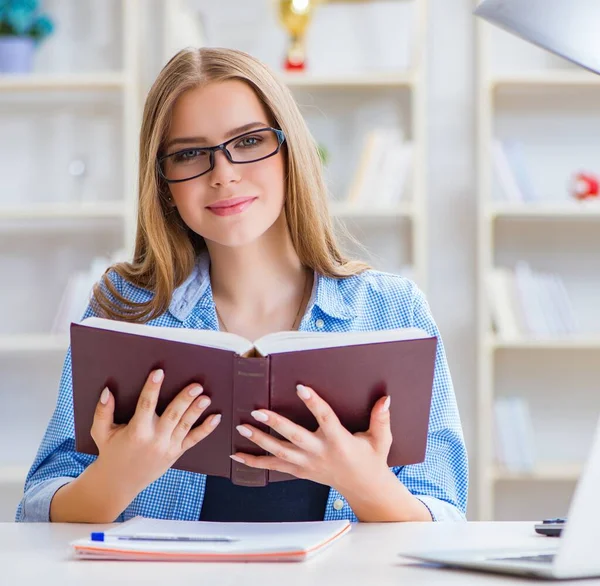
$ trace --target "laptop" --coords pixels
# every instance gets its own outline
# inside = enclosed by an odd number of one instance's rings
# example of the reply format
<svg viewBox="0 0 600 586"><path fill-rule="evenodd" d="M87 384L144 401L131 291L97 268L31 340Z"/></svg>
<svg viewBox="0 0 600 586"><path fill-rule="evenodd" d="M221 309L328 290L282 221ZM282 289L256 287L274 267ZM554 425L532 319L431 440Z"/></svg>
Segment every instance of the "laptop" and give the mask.
<svg viewBox="0 0 600 586"><path fill-rule="evenodd" d="M575 490L559 542L558 546L527 550L523 549L480 549L425 552L408 552L400 554L404 557L438 565L449 567L543 578L548 579L567 579L591 577L600 577L600 549L598 543L598 528L600 524L600 507L598 503L598 486L600 486L600 420L596 428L595 437L589 457ZM546 541L545 537L540 536L539 540Z"/></svg>
<svg viewBox="0 0 600 586"><path fill-rule="evenodd" d="M502 29L584 68L595 73L600 73L600 0L483 0L475 9L474 14Z"/></svg>

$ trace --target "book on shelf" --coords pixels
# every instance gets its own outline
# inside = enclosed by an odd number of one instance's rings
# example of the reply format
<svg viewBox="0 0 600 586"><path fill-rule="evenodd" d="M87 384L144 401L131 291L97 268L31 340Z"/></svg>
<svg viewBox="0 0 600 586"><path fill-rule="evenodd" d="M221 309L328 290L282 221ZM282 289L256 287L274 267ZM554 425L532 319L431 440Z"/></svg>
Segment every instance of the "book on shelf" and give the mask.
<svg viewBox="0 0 600 586"><path fill-rule="evenodd" d="M526 261L517 261L514 270L503 267L495 267L487 277L487 289L492 323L496 332L502 337L509 339L525 336L534 337L544 337L576 334L579 330L573 307L562 278L556 274L534 271Z"/></svg>
<svg viewBox="0 0 600 586"><path fill-rule="evenodd" d="M511 396L507 397L496 397L494 404L494 434L495 456L496 462L500 468L508 472L521 473L531 472L535 468L536 462L536 453L532 419L528 403L523 397Z"/></svg>
<svg viewBox="0 0 600 586"><path fill-rule="evenodd" d="M70 324L80 320L90 300L92 290L94 286L100 279L106 270L113 264L124 257L124 251L117 251L111 258L99 256L94 258L86 270L76 271L69 276L54 317L51 332L57 334L64 334L69 332Z"/></svg>
<svg viewBox="0 0 600 586"><path fill-rule="evenodd" d="M316 555L351 531L351 524L348 520L274 523L239 523L172 520L136 517L105 531L91 532L88 538L82 538L71 541L70 545L77 559L92 559L142 561L251 562L284 562L303 561Z"/></svg>
<svg viewBox="0 0 600 586"><path fill-rule="evenodd" d="M499 196L501 200L520 203L539 201L540 197L533 184L525 157L522 143L517 140L504 140L495 138L492 145L492 157L496 180L499 187Z"/></svg>
<svg viewBox="0 0 600 586"><path fill-rule="evenodd" d="M388 208L398 204L403 199L412 174L414 148L412 141L406 141L401 130L386 128L374 128L365 135L359 161L346 198L347 203L360 207L366 206L381 208Z"/></svg>
<svg viewBox="0 0 600 586"><path fill-rule="evenodd" d="M391 396L391 425L393 440L388 459L389 466L399 466L423 462L425 455L437 340L419 328L411 328L365 332L279 332L262 337L254 342L228 332L161 327L128 323L93 317L71 326L72 368L76 450L97 455L97 448L90 434L94 413L101 391L108 385L115 398L115 423L127 423L134 414L139 394L150 372L161 367L165 373L157 408L158 415L184 387L194 382L201 384L212 401L205 414L222 413L221 423L207 438L183 454L173 468L229 478L237 485L264 486L269 482L292 479L288 474L255 469L233 461L229 456L237 451L259 455L265 452L237 432L236 425L250 424L276 436L269 427L254 420L250 412L262 408L271 410L312 431L317 430L316 420L296 394L296 385L302 384L313 388L332 408L346 428L353 433L368 430L371 411L376 401L386 395Z"/></svg>
<svg viewBox="0 0 600 586"><path fill-rule="evenodd" d="M490 310L493 324L497 333L504 338L508 339L512 339L520 337L524 331L522 319L518 312L519 307L514 276L509 269L502 267L495 267L490 273L487 278L487 289L490 302Z"/></svg>

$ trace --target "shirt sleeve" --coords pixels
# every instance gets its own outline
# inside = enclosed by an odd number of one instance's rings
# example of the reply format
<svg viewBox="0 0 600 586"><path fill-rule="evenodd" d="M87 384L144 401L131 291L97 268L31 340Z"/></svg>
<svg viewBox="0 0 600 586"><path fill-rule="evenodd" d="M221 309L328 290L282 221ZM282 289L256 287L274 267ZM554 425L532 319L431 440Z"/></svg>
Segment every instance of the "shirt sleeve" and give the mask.
<svg viewBox="0 0 600 586"><path fill-rule="evenodd" d="M71 352L69 347L64 363L56 406L25 482L23 497L17 508L16 522L49 522L50 504L56 491L65 484L80 475L83 471L95 458L75 451L71 363Z"/></svg>
<svg viewBox="0 0 600 586"><path fill-rule="evenodd" d="M69 347L64 362L56 406L31 467L26 478L23 496L17 508L15 520L19 522L50 522L50 504L57 490L80 475L96 457L80 453L75 450L75 444L71 358L71 351ZM88 305L82 319L95 315L91 305ZM111 279L115 284L115 277L112 273Z"/></svg>
<svg viewBox="0 0 600 586"><path fill-rule="evenodd" d="M416 288L414 297L412 326L421 328L438 339L426 453L424 462L395 469L397 476L403 483L429 510L434 521L466 521L466 513L468 486L468 458L452 381L441 337L423 293Z"/></svg>

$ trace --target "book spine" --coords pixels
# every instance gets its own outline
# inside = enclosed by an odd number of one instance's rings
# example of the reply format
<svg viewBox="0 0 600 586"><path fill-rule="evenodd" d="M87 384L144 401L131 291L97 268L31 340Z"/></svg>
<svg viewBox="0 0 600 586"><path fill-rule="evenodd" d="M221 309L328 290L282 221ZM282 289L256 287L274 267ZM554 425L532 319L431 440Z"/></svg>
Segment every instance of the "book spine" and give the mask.
<svg viewBox="0 0 600 586"><path fill-rule="evenodd" d="M240 424L250 424L269 433L268 427L255 421L250 414L254 409L269 408L269 367L270 363L268 357L247 357L234 355L232 411L232 453L241 452L256 455L262 455L266 454L256 444L240 435L236 428ZM268 479L268 471L249 467L244 464L231 460L231 479L234 484L244 486L266 486Z"/></svg>

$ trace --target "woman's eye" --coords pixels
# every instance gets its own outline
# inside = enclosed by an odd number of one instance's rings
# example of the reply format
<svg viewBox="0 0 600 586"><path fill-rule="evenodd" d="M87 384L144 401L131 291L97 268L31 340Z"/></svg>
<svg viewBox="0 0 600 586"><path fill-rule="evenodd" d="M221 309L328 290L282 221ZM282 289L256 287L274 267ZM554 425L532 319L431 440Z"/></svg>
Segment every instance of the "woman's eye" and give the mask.
<svg viewBox="0 0 600 586"><path fill-rule="evenodd" d="M236 146L245 148L258 146L262 140L260 137L256 136L247 136L249 137L245 137L238 142Z"/></svg>
<svg viewBox="0 0 600 586"><path fill-rule="evenodd" d="M195 159L205 155L205 152L199 149L191 149L184 151L174 154L173 158L175 162L188 162Z"/></svg>

